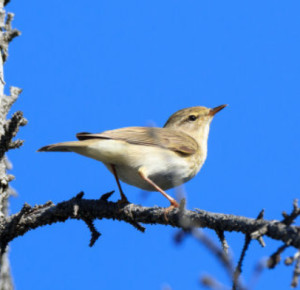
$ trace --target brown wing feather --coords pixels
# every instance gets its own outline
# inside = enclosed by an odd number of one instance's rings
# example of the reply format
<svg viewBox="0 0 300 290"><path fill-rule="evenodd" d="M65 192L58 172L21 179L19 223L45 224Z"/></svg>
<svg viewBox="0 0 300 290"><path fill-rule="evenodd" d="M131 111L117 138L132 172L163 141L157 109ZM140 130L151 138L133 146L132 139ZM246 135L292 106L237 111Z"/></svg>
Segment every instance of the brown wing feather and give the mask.
<svg viewBox="0 0 300 290"><path fill-rule="evenodd" d="M84 133L79 133L75 136L80 140L84 140L97 138L102 139L107 139L122 140L132 144L144 145L149 146L157 146L169 149L182 154L190 155L196 152L198 148L198 145L195 139L188 135L183 132L167 128L143 127L128 127L119 129L107 131L100 133L96 134Z"/></svg>

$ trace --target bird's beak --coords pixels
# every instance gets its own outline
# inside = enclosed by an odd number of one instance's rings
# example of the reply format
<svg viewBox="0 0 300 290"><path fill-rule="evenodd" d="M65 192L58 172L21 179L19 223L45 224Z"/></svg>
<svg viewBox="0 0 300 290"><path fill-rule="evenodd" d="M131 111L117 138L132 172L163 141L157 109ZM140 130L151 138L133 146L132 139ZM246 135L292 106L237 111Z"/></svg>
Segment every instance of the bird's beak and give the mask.
<svg viewBox="0 0 300 290"><path fill-rule="evenodd" d="M210 109L209 115L212 116L213 116L227 106L227 104L223 104L225 105L221 105L214 108Z"/></svg>

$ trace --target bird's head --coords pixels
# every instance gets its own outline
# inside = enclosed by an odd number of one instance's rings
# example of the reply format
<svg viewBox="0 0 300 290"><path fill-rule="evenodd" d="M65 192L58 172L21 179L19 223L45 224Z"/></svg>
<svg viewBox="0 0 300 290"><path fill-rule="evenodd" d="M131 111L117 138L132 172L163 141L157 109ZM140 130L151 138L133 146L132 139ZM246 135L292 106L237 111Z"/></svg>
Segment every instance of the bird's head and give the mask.
<svg viewBox="0 0 300 290"><path fill-rule="evenodd" d="M208 135L209 130L209 126L212 120L216 113L217 113L228 105L221 105L214 108L208 108L200 106L187 108L178 111L172 115L168 120L164 126L166 128L170 128L183 131L196 139L200 138L204 135Z"/></svg>

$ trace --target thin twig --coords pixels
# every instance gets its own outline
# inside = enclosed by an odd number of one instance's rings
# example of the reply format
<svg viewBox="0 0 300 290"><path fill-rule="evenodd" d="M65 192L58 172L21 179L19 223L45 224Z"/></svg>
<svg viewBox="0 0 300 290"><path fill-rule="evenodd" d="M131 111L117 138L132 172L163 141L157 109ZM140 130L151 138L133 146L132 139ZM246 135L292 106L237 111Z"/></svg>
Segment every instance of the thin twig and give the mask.
<svg viewBox="0 0 300 290"><path fill-rule="evenodd" d="M233 277L233 264L231 260L227 254L220 248L206 235L201 231L197 229L193 229L191 232L192 236L196 238L199 241L215 255L224 267L230 278L231 280Z"/></svg>
<svg viewBox="0 0 300 290"><path fill-rule="evenodd" d="M226 240L225 236L224 231L222 231L218 229L215 231L218 237L221 242L222 248L225 253L228 254L229 246Z"/></svg>
<svg viewBox="0 0 300 290"><path fill-rule="evenodd" d="M283 251L289 246L287 242L286 244L285 244L281 246L271 255L267 261L267 267L270 269L272 269L276 267L276 265L278 265L281 260L281 256L280 256Z"/></svg>
<svg viewBox="0 0 300 290"><path fill-rule="evenodd" d="M300 273L300 257L299 255L296 261L296 264L294 269L293 276L292 280L291 287L296 288L298 285Z"/></svg>
<svg viewBox="0 0 300 290"><path fill-rule="evenodd" d="M89 245L91 248L94 245L97 240L101 235L101 234L96 228L94 224L92 219L84 218L83 219L84 221L87 225L91 233L91 237Z"/></svg>
<svg viewBox="0 0 300 290"><path fill-rule="evenodd" d="M293 209L291 213L292 214L286 214L288 213L284 212L282 214L284 218L282 221L285 225L291 225L300 214L300 208L298 206L298 199L295 199L293 203Z"/></svg>
<svg viewBox="0 0 300 290"><path fill-rule="evenodd" d="M245 236L245 240L243 248L237 265L234 272L233 286L232 288L233 290L240 289L238 286L240 284L238 283L240 275L242 272L242 266L245 256L247 250L251 242L251 238L249 234L246 234Z"/></svg>

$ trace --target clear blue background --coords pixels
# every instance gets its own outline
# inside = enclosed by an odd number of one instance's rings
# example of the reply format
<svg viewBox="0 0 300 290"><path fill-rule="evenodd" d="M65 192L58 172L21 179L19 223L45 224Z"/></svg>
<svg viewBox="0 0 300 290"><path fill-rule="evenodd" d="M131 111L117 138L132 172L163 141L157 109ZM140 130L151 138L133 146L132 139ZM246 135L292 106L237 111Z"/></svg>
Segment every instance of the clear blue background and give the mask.
<svg viewBox="0 0 300 290"><path fill-rule="evenodd" d="M230 106L216 116L212 124L208 147L208 158L199 175L185 185L189 209L199 208L211 211L254 217L265 207L267 219L280 219L282 210L291 211L293 199L299 197L300 185L299 173L300 45L300 1L202 1L138 0L64 1L13 1L6 8L16 14L13 25L22 31L22 36L14 40L10 47L10 55L5 67L5 79L8 85L20 86L24 91L12 110L23 110L30 123L18 135L27 141L22 149L11 152L9 156L14 165L12 173L17 176L13 184L19 195L11 200L11 213L19 211L25 201L34 206L50 200L56 203L70 198L83 189L87 198L97 198L104 193L117 188L113 177L102 164L75 154L51 153L36 153L37 148L47 144L75 139L75 133L82 131L97 132L127 126L162 125L171 114L181 108L198 105L211 107L226 103ZM13 241L10 254L14 279L17 289L163 289L168 286L174 289L202 289L199 283L200 274L208 273L226 284L230 283L219 263L203 246L188 238L181 246L176 246L173 239L176 229L163 226L148 226L145 234L138 233L131 225L110 220L95 222L102 235L93 248L88 247L90 233L82 221L70 221L37 229ZM255 289L289 289L293 269L281 265L274 270L265 270ZM264 250L254 240L247 254L244 267L244 280L250 282L255 266L261 259L273 253L281 243L266 239L267 246ZM152 193L146 197L138 188L122 185L130 201L148 206L168 206L167 201L158 194ZM239 256L244 238L241 234L226 233L236 261ZM216 240L214 231L204 231ZM284 256L295 253L291 248ZM112 199L119 199L116 193Z"/></svg>

